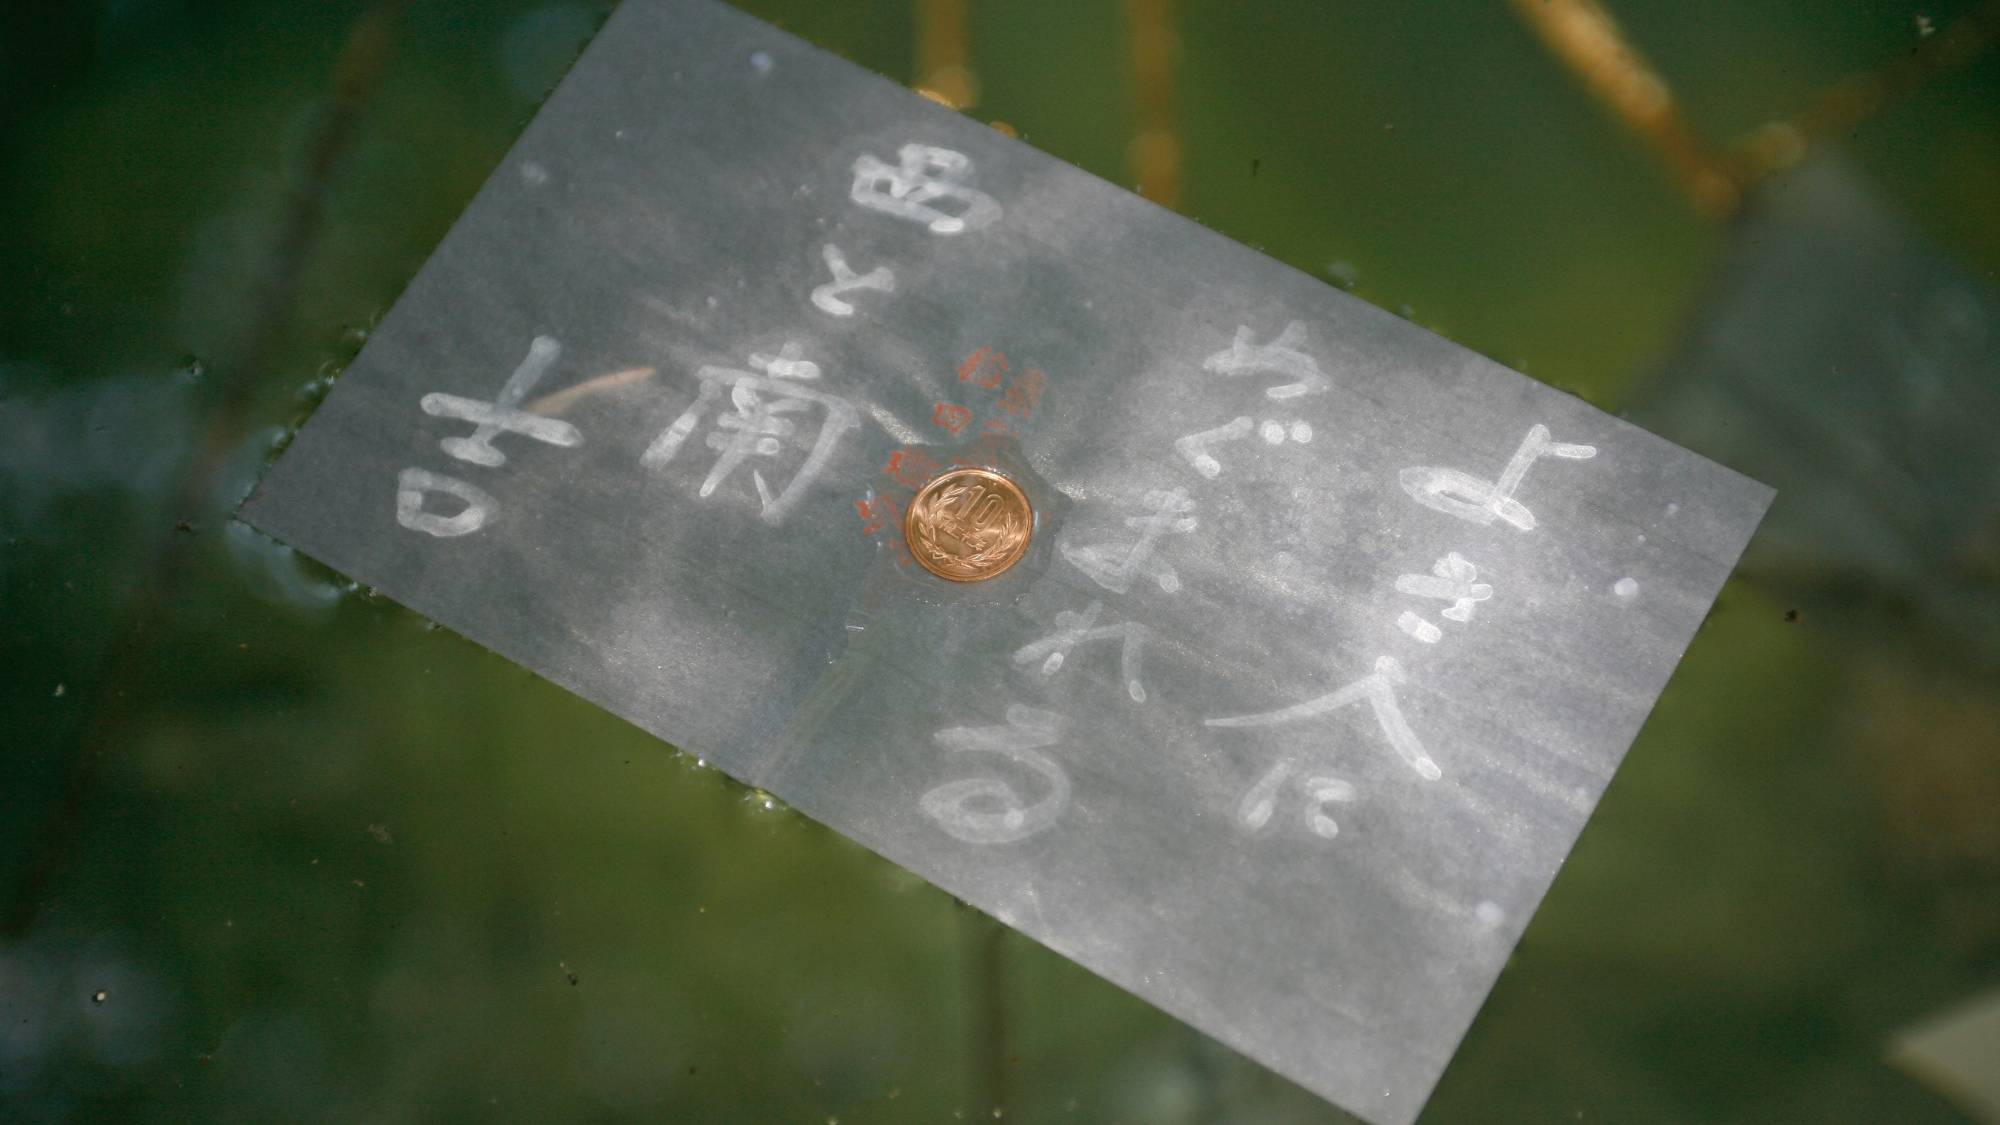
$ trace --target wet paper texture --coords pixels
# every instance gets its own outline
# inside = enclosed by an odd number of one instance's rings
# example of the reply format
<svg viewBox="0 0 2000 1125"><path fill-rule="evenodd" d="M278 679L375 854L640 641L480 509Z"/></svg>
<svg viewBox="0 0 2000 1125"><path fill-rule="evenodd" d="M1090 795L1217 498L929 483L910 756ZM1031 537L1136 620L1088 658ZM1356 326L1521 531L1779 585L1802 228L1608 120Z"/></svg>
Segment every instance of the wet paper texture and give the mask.
<svg viewBox="0 0 2000 1125"><path fill-rule="evenodd" d="M1386 1125L1415 1117L1771 498L1765 487L1497 365L721 5L696 0L626 0L242 511L244 520L778 797L1357 1114ZM965 466L1006 475L1033 505L1034 533L1019 562L985 582L948 582L915 565L902 536L909 500L936 475Z"/></svg>

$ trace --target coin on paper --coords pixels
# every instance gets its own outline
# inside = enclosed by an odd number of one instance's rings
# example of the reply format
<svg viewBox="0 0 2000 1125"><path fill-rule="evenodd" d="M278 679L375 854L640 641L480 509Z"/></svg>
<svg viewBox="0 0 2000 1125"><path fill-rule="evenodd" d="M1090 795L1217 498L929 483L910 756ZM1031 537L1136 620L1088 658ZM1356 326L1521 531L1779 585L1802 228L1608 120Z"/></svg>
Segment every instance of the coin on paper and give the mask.
<svg viewBox="0 0 2000 1125"><path fill-rule="evenodd" d="M956 582L974 582L992 578L1009 569L1024 555L1034 531L1033 509L1023 491L1007 477L985 469L963 468L946 472L924 485L908 506L904 529L909 548L920 565L937 576Z"/></svg>

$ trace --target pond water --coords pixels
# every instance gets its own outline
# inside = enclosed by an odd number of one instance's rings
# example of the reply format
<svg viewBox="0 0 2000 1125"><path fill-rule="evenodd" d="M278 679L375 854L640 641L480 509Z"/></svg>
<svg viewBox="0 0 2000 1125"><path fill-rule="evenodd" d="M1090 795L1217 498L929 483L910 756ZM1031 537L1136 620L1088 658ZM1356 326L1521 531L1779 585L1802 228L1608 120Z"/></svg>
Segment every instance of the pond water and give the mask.
<svg viewBox="0 0 2000 1125"><path fill-rule="evenodd" d="M122 1L19 6L0 14L0 661L0 1116L8 1120L150 1120L1339 1121L1346 1115L759 793L227 519L228 511L358 348L608 11L600 2L451 4ZM1696 197L1574 80L1506 6L1033 0L749 1L741 7L874 70L968 103L965 112L1514 367L1768 479L1782 494L1766 539L1722 597L1436 1093L1424 1121L1961 1121L1970 1102L1905 1034L2000 987L2000 644L2000 412L1979 412L2000 384L2000 55L1970 58L1837 129L1837 178L1865 201L1799 244L1833 249L1765 268L1789 213L1757 194L1737 221ZM1614 9L1703 137L1763 136L1847 76L1914 59L1979 6L1742 2L1708 9L1633 0ZM1909 301L1875 374L1843 375L1803 343ZM1756 368L1757 400L1716 391L1733 364ZM2000 1040L1964 1048L2000 1074Z"/></svg>

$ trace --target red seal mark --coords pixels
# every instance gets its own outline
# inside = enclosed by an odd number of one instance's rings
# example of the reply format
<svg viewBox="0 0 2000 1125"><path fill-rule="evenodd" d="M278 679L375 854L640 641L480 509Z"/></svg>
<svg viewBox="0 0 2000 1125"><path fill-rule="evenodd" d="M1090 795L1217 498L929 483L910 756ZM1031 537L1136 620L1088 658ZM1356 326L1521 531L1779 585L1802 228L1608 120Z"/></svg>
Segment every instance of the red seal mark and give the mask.
<svg viewBox="0 0 2000 1125"><path fill-rule="evenodd" d="M961 433L971 421L972 413L968 408L940 401L935 404L932 422L955 436Z"/></svg>
<svg viewBox="0 0 2000 1125"><path fill-rule="evenodd" d="M983 389L993 389L998 387L1004 375L1012 369L1004 354L990 347L980 347L964 360L957 369L960 381L970 383Z"/></svg>
<svg viewBox="0 0 2000 1125"><path fill-rule="evenodd" d="M898 508L893 498L885 495L875 494L855 501L855 506L863 522L863 532L867 535L873 535L897 524L900 519Z"/></svg>
<svg viewBox="0 0 2000 1125"><path fill-rule="evenodd" d="M899 485L912 490L919 488L938 472L940 467L936 461L920 450L912 449L900 449L891 453L888 460L882 468L882 472Z"/></svg>
<svg viewBox="0 0 2000 1125"><path fill-rule="evenodd" d="M1000 411L1023 419L1033 413L1046 386L1046 376L1041 370L1032 369L1025 372L1011 383L1001 397L998 404Z"/></svg>

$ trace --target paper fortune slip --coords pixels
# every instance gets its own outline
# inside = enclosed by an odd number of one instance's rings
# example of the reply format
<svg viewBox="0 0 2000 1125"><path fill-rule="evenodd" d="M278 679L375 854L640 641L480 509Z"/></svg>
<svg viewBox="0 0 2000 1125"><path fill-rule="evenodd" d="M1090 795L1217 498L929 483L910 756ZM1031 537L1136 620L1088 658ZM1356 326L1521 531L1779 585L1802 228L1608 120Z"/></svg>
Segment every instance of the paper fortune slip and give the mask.
<svg viewBox="0 0 2000 1125"><path fill-rule="evenodd" d="M700 0L626 0L242 510L246 521L783 800L1220 1040L1371 1121L1401 1124L1417 1114L1768 503L1769 490L723 6ZM983 582L950 581L917 564L905 526L912 497L942 474L973 466L1005 477L1033 507L1031 537L1018 562Z"/></svg>

